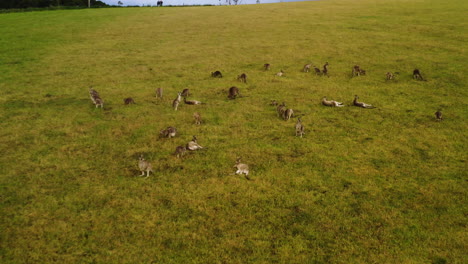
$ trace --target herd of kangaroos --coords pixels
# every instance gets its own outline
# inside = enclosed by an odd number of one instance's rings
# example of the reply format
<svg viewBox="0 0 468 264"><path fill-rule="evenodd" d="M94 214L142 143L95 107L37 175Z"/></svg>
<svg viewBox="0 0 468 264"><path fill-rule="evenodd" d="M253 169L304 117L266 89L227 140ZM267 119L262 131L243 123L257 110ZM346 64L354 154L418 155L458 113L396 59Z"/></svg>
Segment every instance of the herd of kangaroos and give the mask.
<svg viewBox="0 0 468 264"><path fill-rule="evenodd" d="M188 151L196 151L204 148L198 144L196 135L184 146L177 146L174 155L180 158ZM172 101L172 106L176 112L183 98L184 103L190 105L199 105L203 103L196 100L186 100L190 93L189 89L185 89L178 93L176 98ZM286 107L284 102L280 104L275 100L271 100L271 105L276 107L278 115L285 120L289 120L294 114L293 110ZM139 176L144 176L149 177L150 172L153 172L152 164L144 159L143 155L140 155L138 164L139 170L143 173ZM238 157L234 166L237 169L235 174L244 174L246 178L250 180L249 176L249 165L240 162L242 158ZM89 90L90 97L95 106L103 108L104 103L98 92L91 87ZM336 107L344 107L343 103L323 97L321 102L323 106ZM160 131L161 136L169 138L176 136L177 132L175 127L170 126L165 129ZM302 137L305 133L305 129L299 116L295 125L296 136ZM358 101L359 97L355 94L353 105L358 107L371 109L376 107L366 103ZM352 66L352 77L364 75L367 72L358 65ZM323 66L322 70L314 66L315 74L321 76L328 76L328 61ZM233 85L228 91L228 99L234 99L240 95L239 89ZM414 79L420 81L425 81L420 73L419 69L414 69L413 74ZM196 125L200 125L202 121L201 114L197 112L193 114ZM236 78L241 82L247 83L247 75L243 73ZM397 73L386 72L386 80L393 80ZM216 78L224 77L220 71L211 72L211 77ZM156 96L162 99L163 93L163 88L156 88ZM435 114L437 122L442 120L442 113L439 109ZM305 64L302 70L304 72L310 72L312 64ZM130 97L124 99L124 104L128 105L136 102ZM271 68L271 64L264 64L263 69L268 72ZM280 77L284 75L283 69L274 75Z"/></svg>

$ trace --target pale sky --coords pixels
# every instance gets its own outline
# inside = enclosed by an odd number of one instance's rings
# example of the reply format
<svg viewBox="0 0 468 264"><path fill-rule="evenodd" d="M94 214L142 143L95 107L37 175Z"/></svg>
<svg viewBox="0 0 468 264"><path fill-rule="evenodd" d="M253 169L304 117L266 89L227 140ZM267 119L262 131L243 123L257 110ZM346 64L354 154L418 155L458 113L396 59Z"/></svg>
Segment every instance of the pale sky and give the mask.
<svg viewBox="0 0 468 264"><path fill-rule="evenodd" d="M221 4L224 5L226 4L226 0L163 0L164 5L202 5L206 4L217 5ZM156 6L157 0L120 0L124 6L131 5L145 6L152 5ZM302 1L309 1L307 0L260 0L261 3L274 3L281 2ZM257 0L239 0L239 4L255 4ZM117 5L119 0L100 0L103 2L110 5Z"/></svg>

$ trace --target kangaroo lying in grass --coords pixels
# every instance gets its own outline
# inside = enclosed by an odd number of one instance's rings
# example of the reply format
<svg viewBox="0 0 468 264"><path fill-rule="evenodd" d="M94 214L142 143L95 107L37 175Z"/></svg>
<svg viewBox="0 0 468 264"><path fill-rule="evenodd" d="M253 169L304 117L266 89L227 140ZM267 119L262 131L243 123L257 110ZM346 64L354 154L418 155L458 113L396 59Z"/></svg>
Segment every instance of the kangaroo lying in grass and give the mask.
<svg viewBox="0 0 468 264"><path fill-rule="evenodd" d="M186 100L186 98L184 98L184 103L190 105L199 105L203 103L201 101L193 100Z"/></svg>
<svg viewBox="0 0 468 264"><path fill-rule="evenodd" d="M323 97L322 100L322 104L326 106L335 107L344 107L344 104L342 102L338 102L333 100L327 100L326 97Z"/></svg>
<svg viewBox="0 0 468 264"><path fill-rule="evenodd" d="M364 108L375 108L375 107L369 104L364 103L362 102L358 102L359 97L357 96L359 95L355 95L355 97L353 101L353 105L356 106Z"/></svg>
<svg viewBox="0 0 468 264"><path fill-rule="evenodd" d="M197 139L194 135L191 141L187 143L186 148L188 150L193 151L198 150L204 148L197 143Z"/></svg>

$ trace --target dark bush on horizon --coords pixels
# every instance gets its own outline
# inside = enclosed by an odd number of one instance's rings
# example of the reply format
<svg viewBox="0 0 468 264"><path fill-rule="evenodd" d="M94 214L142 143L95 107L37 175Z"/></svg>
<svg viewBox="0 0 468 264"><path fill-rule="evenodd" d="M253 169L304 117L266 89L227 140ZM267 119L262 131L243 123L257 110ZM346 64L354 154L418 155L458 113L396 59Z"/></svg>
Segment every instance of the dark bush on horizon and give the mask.
<svg viewBox="0 0 468 264"><path fill-rule="evenodd" d="M63 6L66 7L88 7L88 0L2 0L0 3L0 9L13 9L36 8L43 8ZM101 1L97 0L91 0L91 7L98 7L109 6Z"/></svg>

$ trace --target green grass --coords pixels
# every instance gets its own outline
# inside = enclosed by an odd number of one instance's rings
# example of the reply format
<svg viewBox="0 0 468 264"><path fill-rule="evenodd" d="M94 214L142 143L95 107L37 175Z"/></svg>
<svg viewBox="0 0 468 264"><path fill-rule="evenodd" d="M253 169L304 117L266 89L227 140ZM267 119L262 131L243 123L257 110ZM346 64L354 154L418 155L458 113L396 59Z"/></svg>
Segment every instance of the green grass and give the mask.
<svg viewBox="0 0 468 264"><path fill-rule="evenodd" d="M0 263L467 263L467 236L467 67L466 43L468 23L465 17L468 6L466 1L414 0L331 0L259 5L171 8L138 8L71 10L0 14L0 29L0 149L0 211ZM294 120L286 122L278 118L274 107L268 104L273 99L284 102L302 116L307 135L301 139L294 136ZM355 94L377 109L329 108L319 105L323 96L350 104ZM180 161L172 155L176 146L187 143L195 134L205 150L190 154ZM178 112L171 108L172 101L183 88L190 88L193 98L207 103L200 106L181 105ZM322 66L327 60L330 64L330 79L299 71L305 63ZM141 153L154 164L155 174L146 179L138 177L137 160ZM251 181L233 174L237 155L251 167ZM95 109L88 96L89 85L98 90L105 102L104 110ZM173 139L159 139L158 131L172 125L181 132ZM227 100L227 88L237 85L245 98ZM367 70L368 75L350 79L351 67L356 64ZM413 81L411 74L418 67L427 81ZM193 112L201 112L204 122L200 127L193 124ZM395 81L385 82L386 71L400 72ZM244 72L248 75L248 84L237 83L236 76ZM436 123L433 113L442 108L445 120ZM158 87L164 88L164 100L157 100L154 91ZM220 69L225 78L210 79L210 72ZM123 98L132 96L137 104L124 107ZM273 65L270 73L262 70L264 62ZM273 76L281 68L286 72L283 78Z"/></svg>

